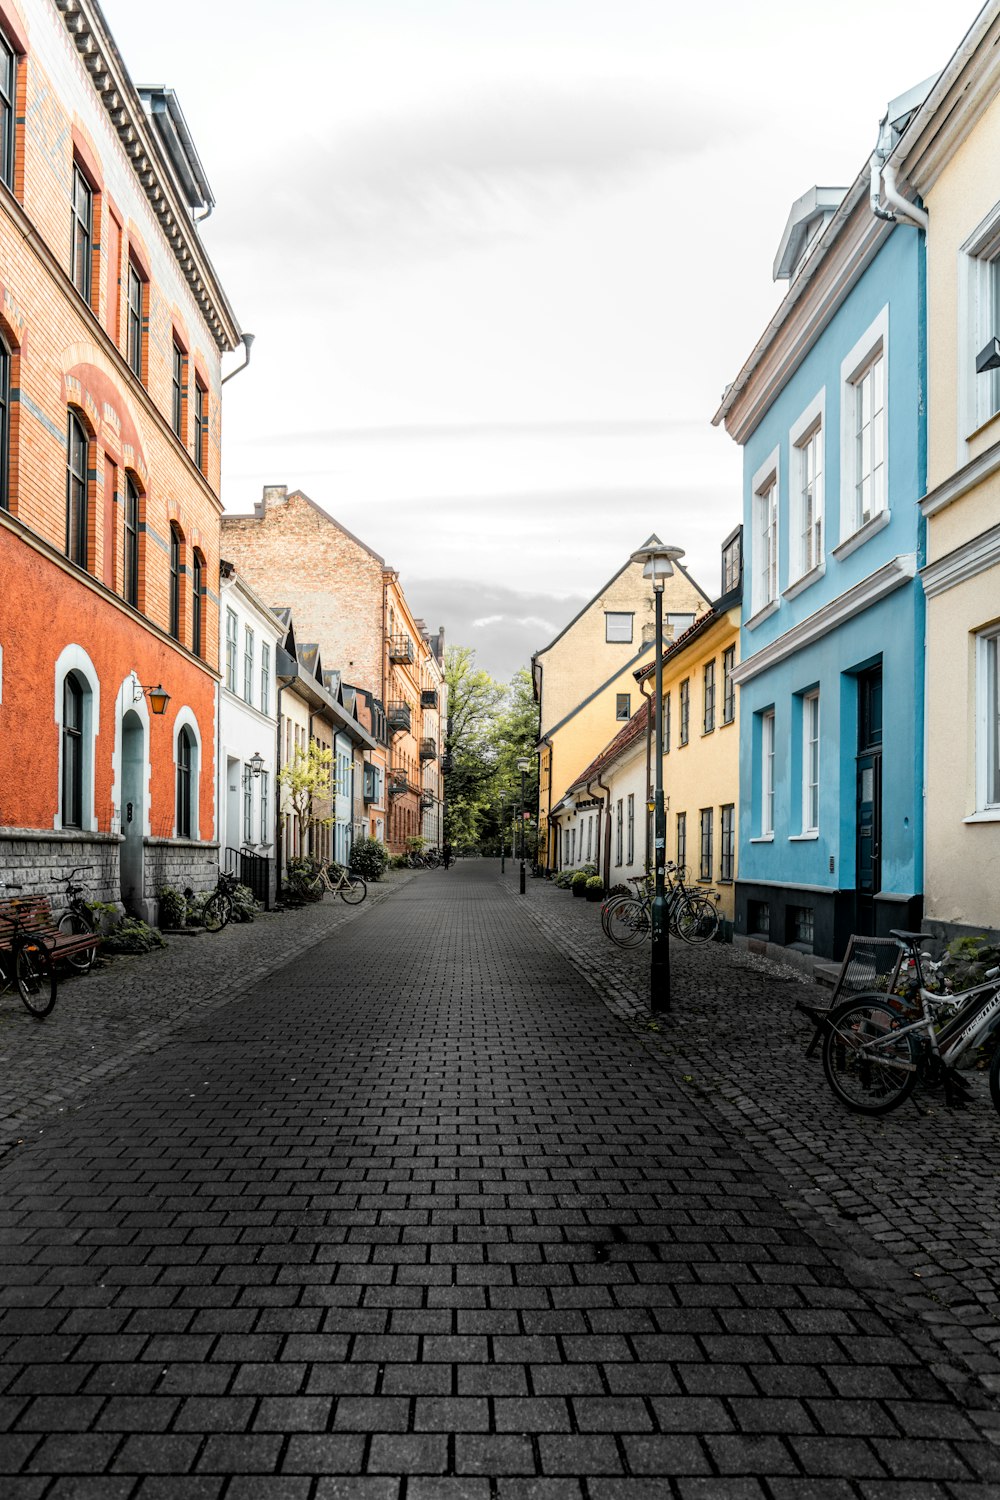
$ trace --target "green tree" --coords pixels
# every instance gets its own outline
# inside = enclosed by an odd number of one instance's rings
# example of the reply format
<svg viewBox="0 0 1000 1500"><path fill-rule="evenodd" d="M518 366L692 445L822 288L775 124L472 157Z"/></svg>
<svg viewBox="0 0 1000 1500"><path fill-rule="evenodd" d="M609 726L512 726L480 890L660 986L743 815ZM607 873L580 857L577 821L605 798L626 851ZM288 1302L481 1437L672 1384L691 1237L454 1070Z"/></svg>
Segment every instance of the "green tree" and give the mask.
<svg viewBox="0 0 1000 1500"><path fill-rule="evenodd" d="M490 853L500 851L501 791L506 795L504 823L508 829L521 792L517 758L528 757L531 767L526 779L526 807L534 814L537 793L536 754L538 715L529 671L520 668L509 684L498 683L483 669L476 667L473 648L455 646L447 651L445 667L449 693L446 747L446 836L453 845L479 847ZM533 847L529 841L528 852L533 858Z"/></svg>
<svg viewBox="0 0 1000 1500"><path fill-rule="evenodd" d="M306 747L295 745L291 759L278 772L278 781L287 793L288 810L296 815L308 845L312 849L312 833L315 828L331 826L334 818L321 812L321 804L330 804L332 793L333 750L311 739Z"/></svg>

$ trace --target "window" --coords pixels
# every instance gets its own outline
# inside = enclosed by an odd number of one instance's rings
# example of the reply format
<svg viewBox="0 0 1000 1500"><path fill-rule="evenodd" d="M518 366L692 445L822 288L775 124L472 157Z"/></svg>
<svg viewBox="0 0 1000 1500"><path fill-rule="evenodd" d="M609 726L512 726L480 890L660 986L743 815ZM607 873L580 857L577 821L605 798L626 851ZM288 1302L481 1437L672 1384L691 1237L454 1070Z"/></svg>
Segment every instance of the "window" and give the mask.
<svg viewBox="0 0 1000 1500"><path fill-rule="evenodd" d="M720 881L730 883L734 880L735 853L735 808L733 803L720 807Z"/></svg>
<svg viewBox="0 0 1000 1500"><path fill-rule="evenodd" d="M677 844L676 861L677 866L682 870L686 867L686 812L677 813L676 824L676 840Z"/></svg>
<svg viewBox="0 0 1000 1500"><path fill-rule="evenodd" d="M238 630L237 616L233 610L227 608L226 617L226 688L235 694L236 690L236 665ZM289 726L286 720L286 732ZM288 757L288 752L286 747L286 760Z"/></svg>
<svg viewBox="0 0 1000 1500"><path fill-rule="evenodd" d="M62 823L63 827L83 827L84 756L84 687L75 673L69 672L64 680L63 701Z"/></svg>
<svg viewBox="0 0 1000 1500"><path fill-rule="evenodd" d="M253 703L254 642L254 631L247 625L244 632L243 679L243 698L248 703Z"/></svg>
<svg viewBox="0 0 1000 1500"><path fill-rule="evenodd" d="M961 353L958 384L961 404L959 437L965 437L983 425L1000 410L1000 369L989 369L977 374L976 367L978 356L1000 333L1000 205L997 205L962 247L964 254L964 285L960 285L959 304L961 309L964 291L967 316Z"/></svg>
<svg viewBox="0 0 1000 1500"><path fill-rule="evenodd" d="M627 863L630 867L633 863L635 855L634 846L635 818L635 799L634 794L629 794L627 800Z"/></svg>
<svg viewBox="0 0 1000 1500"><path fill-rule="evenodd" d="M977 770L977 809L983 811L1000 808L1000 629L994 628L978 636L977 644L977 717L976 748Z"/></svg>
<svg viewBox="0 0 1000 1500"><path fill-rule="evenodd" d="M665 619L665 625L672 630L675 638L681 634L694 623L695 615L691 612L667 612Z"/></svg>
<svg viewBox="0 0 1000 1500"><path fill-rule="evenodd" d="M766 939L770 938L770 920L769 903L750 900L747 907L747 920L749 933Z"/></svg>
<svg viewBox="0 0 1000 1500"><path fill-rule="evenodd" d="M192 624L191 651L198 656L202 656L202 627L204 596L204 576L202 554L195 548L192 560Z"/></svg>
<svg viewBox="0 0 1000 1500"><path fill-rule="evenodd" d="M819 695L815 692L805 696L802 703L802 833L818 831L819 793Z"/></svg>
<svg viewBox="0 0 1000 1500"><path fill-rule="evenodd" d="M761 714L761 780L760 833L761 837L772 837L774 830L774 765L775 743L775 717L773 709Z"/></svg>
<svg viewBox="0 0 1000 1500"><path fill-rule="evenodd" d="M204 472L205 468L207 445L208 392L196 376L195 385L194 460L199 470Z"/></svg>
<svg viewBox="0 0 1000 1500"><path fill-rule="evenodd" d="M588 862L591 860L592 852L593 828L593 818L592 814L588 820L587 829L587 841L586 858Z"/></svg>
<svg viewBox="0 0 1000 1500"><path fill-rule="evenodd" d="M723 651L722 661L723 683L723 693L722 716L723 724L729 724L734 721L735 713L735 685L732 676L735 664L735 646L730 646Z"/></svg>
<svg viewBox="0 0 1000 1500"><path fill-rule="evenodd" d="M262 770L260 777L260 842L265 845L271 843L270 816L270 797L269 774L267 770Z"/></svg>
<svg viewBox="0 0 1000 1500"><path fill-rule="evenodd" d="M753 500L754 542L752 612L756 614L777 601L778 589L778 478L776 467L755 490Z"/></svg>
<svg viewBox="0 0 1000 1500"><path fill-rule="evenodd" d="M181 440L185 441L185 435L187 355L175 338L172 344L171 387L171 424L174 432Z"/></svg>
<svg viewBox="0 0 1000 1500"><path fill-rule="evenodd" d="M192 808L196 779L194 774L195 754L193 736L186 726L179 730L177 741L176 836L180 838L191 838L195 821Z"/></svg>
<svg viewBox="0 0 1000 1500"><path fill-rule="evenodd" d="M699 879L703 881L711 881L713 872L713 809L708 808L700 810L700 856Z"/></svg>
<svg viewBox="0 0 1000 1500"><path fill-rule="evenodd" d="M824 399L821 395L807 410L791 434L792 486L791 495L789 581L794 582L823 565L823 425Z"/></svg>
<svg viewBox="0 0 1000 1500"><path fill-rule="evenodd" d="M126 356L128 364L138 379L143 380L143 326L146 284L134 262L129 258L127 273L126 328Z"/></svg>
<svg viewBox="0 0 1000 1500"><path fill-rule="evenodd" d="M616 720L623 721L628 721L630 717L630 694L616 694Z"/></svg>
<svg viewBox="0 0 1000 1500"><path fill-rule="evenodd" d="M180 640L181 602L182 536L179 528L175 523L171 523L170 529L169 576L169 632L175 639Z"/></svg>
<svg viewBox="0 0 1000 1500"><path fill-rule="evenodd" d="M9 441L10 419L10 380L11 356L4 342L0 338L0 508L9 509L9 457L10 445Z"/></svg>
<svg viewBox="0 0 1000 1500"><path fill-rule="evenodd" d="M690 679L684 679L679 686L679 744L682 746L687 744L689 740L690 704Z"/></svg>
<svg viewBox="0 0 1000 1500"><path fill-rule="evenodd" d="M703 694L703 733L707 734L713 732L715 727L715 659L705 664L704 671Z"/></svg>
<svg viewBox="0 0 1000 1500"><path fill-rule="evenodd" d="M857 532L882 516L887 519L888 492L886 455L888 311L886 306L842 363L841 520L841 539L836 552Z"/></svg>
<svg viewBox="0 0 1000 1500"><path fill-rule="evenodd" d="M250 764L245 764L243 774L243 805L242 838L243 845L253 843L253 773Z"/></svg>
<svg viewBox="0 0 1000 1500"><path fill-rule="evenodd" d="M71 254L71 278L82 298L90 305L93 238L93 192L79 166L74 162L72 185L72 231Z"/></svg>
<svg viewBox="0 0 1000 1500"><path fill-rule="evenodd" d="M139 496L138 491L130 475L126 474L124 490L124 583L123 596L126 602L137 608L139 595Z"/></svg>
<svg viewBox="0 0 1000 1500"><path fill-rule="evenodd" d="M631 643L633 639L633 613L613 612L606 612L606 641Z"/></svg>
<svg viewBox="0 0 1000 1500"><path fill-rule="evenodd" d="M261 651L260 706L261 710L264 714L269 713L270 693L271 657L271 647L269 642L262 641Z"/></svg>
<svg viewBox="0 0 1000 1500"><path fill-rule="evenodd" d="M10 190L14 190L16 121L17 57L6 37L0 30L0 180Z"/></svg>
<svg viewBox="0 0 1000 1500"><path fill-rule="evenodd" d="M722 554L722 592L723 596L739 590L742 582L742 528L737 528L736 532L724 544Z"/></svg>
<svg viewBox="0 0 1000 1500"><path fill-rule="evenodd" d="M66 555L75 563L84 568L88 565L88 491L89 445L87 433L74 413L70 411L68 424L67 501Z"/></svg>
<svg viewBox="0 0 1000 1500"><path fill-rule="evenodd" d="M814 942L814 908L808 907L795 906L790 909L792 940L795 944L800 945L811 950Z"/></svg>
<svg viewBox="0 0 1000 1500"><path fill-rule="evenodd" d="M615 863L619 868L622 864L623 848L623 799L618 799L616 806L616 834Z"/></svg>
<svg viewBox="0 0 1000 1500"><path fill-rule="evenodd" d="M664 723L664 754L669 753L670 749L671 727L671 693L666 691L663 695Z"/></svg>

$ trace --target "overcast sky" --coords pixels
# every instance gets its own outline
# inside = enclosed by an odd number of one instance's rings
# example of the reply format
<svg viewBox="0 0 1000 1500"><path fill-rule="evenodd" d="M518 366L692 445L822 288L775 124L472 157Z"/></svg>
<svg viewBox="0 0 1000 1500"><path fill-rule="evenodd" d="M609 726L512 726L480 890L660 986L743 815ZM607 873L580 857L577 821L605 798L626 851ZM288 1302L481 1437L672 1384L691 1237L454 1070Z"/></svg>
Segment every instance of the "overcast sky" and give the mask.
<svg viewBox="0 0 1000 1500"><path fill-rule="evenodd" d="M266 482L301 488L398 568L413 609L504 677L549 640L652 531L687 551L687 566L710 595L718 592L719 544L740 517L740 451L710 417L782 295L770 271L791 202L814 184L847 186L865 163L888 101L945 65L979 9L902 0L840 0L838 7L739 0L290 0L173 0L169 13L139 0L101 0L134 82L175 87L218 202L202 235L243 327L256 335L251 369L225 387L223 498L228 511L248 511Z"/></svg>

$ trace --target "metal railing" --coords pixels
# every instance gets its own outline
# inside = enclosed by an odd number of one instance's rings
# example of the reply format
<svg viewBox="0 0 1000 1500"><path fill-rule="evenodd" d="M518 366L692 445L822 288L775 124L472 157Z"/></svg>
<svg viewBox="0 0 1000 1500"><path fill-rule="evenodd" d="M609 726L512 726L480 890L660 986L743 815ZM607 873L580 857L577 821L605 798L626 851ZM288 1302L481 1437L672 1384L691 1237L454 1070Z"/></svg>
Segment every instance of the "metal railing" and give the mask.
<svg viewBox="0 0 1000 1500"><path fill-rule="evenodd" d="M389 657L391 662L412 663L415 658L414 642L407 634L389 636Z"/></svg>
<svg viewBox="0 0 1000 1500"><path fill-rule="evenodd" d="M236 875L240 883L250 889L256 900L268 911L271 905L271 858L246 848L236 849L228 846L225 851L225 873Z"/></svg>

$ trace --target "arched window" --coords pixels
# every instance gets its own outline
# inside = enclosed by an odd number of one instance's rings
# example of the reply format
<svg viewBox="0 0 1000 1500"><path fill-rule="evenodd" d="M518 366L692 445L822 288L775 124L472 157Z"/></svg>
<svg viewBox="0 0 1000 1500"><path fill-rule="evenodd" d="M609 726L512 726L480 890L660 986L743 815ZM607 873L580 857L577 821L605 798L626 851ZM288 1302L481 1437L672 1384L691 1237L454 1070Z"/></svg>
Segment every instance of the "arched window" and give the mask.
<svg viewBox="0 0 1000 1500"><path fill-rule="evenodd" d="M139 493L131 477L126 473L125 480L124 533L124 599L134 607L138 607L139 589Z"/></svg>
<svg viewBox="0 0 1000 1500"><path fill-rule="evenodd" d="M170 555L169 606L169 632L175 639L180 640L181 604L181 567L182 535L178 526L172 522L170 526Z"/></svg>
<svg viewBox="0 0 1000 1500"><path fill-rule="evenodd" d="M67 497L66 553L71 560L86 569L88 560L88 494L89 440L83 425L74 413L70 412L68 422Z"/></svg>
<svg viewBox="0 0 1000 1500"><path fill-rule="evenodd" d="M83 827L84 767L84 704L85 688L75 673L71 672L65 676L64 687L62 735L63 739L63 761L61 822L64 827Z"/></svg>
<svg viewBox="0 0 1000 1500"><path fill-rule="evenodd" d="M195 820L192 815L192 799L196 784L193 773L195 762L195 754L193 737L187 727L182 727L179 732L177 742L177 777L176 822L177 836L181 838L191 838Z"/></svg>
<svg viewBox="0 0 1000 1500"><path fill-rule="evenodd" d="M192 625L191 648L193 653L198 656L202 656L202 639L203 581L203 560L201 552L195 549L193 553L192 576Z"/></svg>

